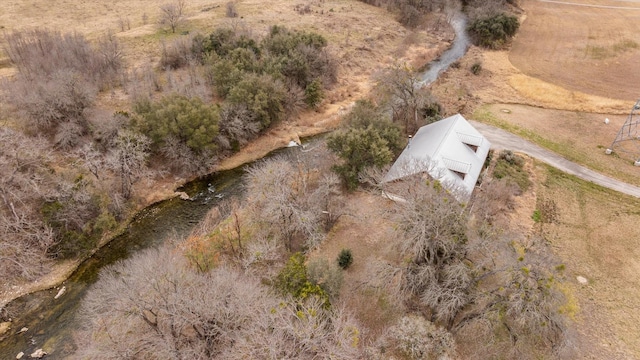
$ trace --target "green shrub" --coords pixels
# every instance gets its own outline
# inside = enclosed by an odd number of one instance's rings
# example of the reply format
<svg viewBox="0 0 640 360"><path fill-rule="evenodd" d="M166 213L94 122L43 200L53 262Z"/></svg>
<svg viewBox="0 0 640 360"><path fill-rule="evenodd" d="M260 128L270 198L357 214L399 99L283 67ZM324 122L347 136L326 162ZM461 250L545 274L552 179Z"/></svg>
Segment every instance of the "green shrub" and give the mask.
<svg viewBox="0 0 640 360"><path fill-rule="evenodd" d="M324 95L322 85L320 81L314 80L306 87L305 92L305 103L311 108L315 108L322 102Z"/></svg>
<svg viewBox="0 0 640 360"><path fill-rule="evenodd" d="M505 150L500 153L496 162L496 165L493 172L493 177L497 179L505 178L509 182L515 183L523 193L525 191L531 186L531 181L527 172L523 167L524 165L524 159L521 157L508 150Z"/></svg>
<svg viewBox="0 0 640 360"><path fill-rule="evenodd" d="M237 84L231 88L227 99L231 104L238 105L245 105L255 116L257 120L261 123L264 129L272 124L278 122L284 117L284 105L286 97L286 90L281 82L277 81L272 77L266 74L260 75L252 73L245 73Z"/></svg>
<svg viewBox="0 0 640 360"><path fill-rule="evenodd" d="M350 267L353 261L353 258L352 253L350 249L342 249L337 258L337 262L340 267L345 270Z"/></svg>
<svg viewBox="0 0 640 360"><path fill-rule="evenodd" d="M540 223L542 219L542 216L540 210L536 209L533 213L532 216L532 220L536 223Z"/></svg>
<svg viewBox="0 0 640 360"><path fill-rule="evenodd" d="M402 150L403 140L400 128L395 124L384 118L380 110L368 101L358 101L346 119L344 127L330 136L327 142L328 147L342 159L342 163L333 167L336 172L343 178L348 189L353 190L359 185L359 173L367 167L381 167L389 163Z"/></svg>
<svg viewBox="0 0 640 360"><path fill-rule="evenodd" d="M471 67L470 69L473 74L478 76L482 69L482 64L479 62L475 62Z"/></svg>
<svg viewBox="0 0 640 360"><path fill-rule="evenodd" d="M216 150L216 144L214 140L218 133L219 116L217 108L204 104L200 98L189 98L176 94L172 94L156 102L145 100L136 103L134 109L138 116L135 124L140 132L150 137L156 148L163 145L170 138L186 146L195 153L201 153Z"/></svg>
<svg viewBox="0 0 640 360"><path fill-rule="evenodd" d="M299 253L295 253L290 257L285 266L276 277L275 286L282 294L294 296L292 297L302 300L315 296L324 301L325 306L329 306L329 296L321 286L310 281L305 263L305 258L303 254Z"/></svg>
<svg viewBox="0 0 640 360"><path fill-rule="evenodd" d="M223 59L216 62L208 68L208 76L218 96L225 98L229 95L230 90L239 82L243 75L242 71L230 60Z"/></svg>
<svg viewBox="0 0 640 360"><path fill-rule="evenodd" d="M490 17L480 18L475 20L469 25L467 29L473 40L476 45L488 48L500 48L515 35L519 27L519 23L516 16L501 13Z"/></svg>

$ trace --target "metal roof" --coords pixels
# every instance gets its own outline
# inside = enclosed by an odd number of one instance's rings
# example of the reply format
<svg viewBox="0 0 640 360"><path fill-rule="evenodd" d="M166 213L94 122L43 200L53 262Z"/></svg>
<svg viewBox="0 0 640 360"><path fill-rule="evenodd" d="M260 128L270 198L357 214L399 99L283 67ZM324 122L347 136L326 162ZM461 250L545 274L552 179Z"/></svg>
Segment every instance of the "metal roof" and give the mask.
<svg viewBox="0 0 640 360"><path fill-rule="evenodd" d="M456 194L459 200L466 200L471 195L489 150L490 142L459 114L455 115L420 128L385 176L384 182L392 181L421 172L426 172L433 178L440 181L444 187Z"/></svg>

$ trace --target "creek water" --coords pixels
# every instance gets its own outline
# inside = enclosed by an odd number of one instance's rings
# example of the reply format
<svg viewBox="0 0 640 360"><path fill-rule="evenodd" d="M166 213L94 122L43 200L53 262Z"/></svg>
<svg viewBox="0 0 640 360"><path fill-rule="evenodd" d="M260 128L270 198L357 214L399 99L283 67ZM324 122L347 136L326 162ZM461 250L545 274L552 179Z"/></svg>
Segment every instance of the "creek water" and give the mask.
<svg viewBox="0 0 640 360"><path fill-rule="evenodd" d="M8 311L19 315L13 318L11 330L0 338L0 360L15 359L18 352L25 352L25 359L35 350L41 348L48 352L47 359L64 359L75 351L73 332L77 325L75 316L85 293L97 279L101 268L127 258L137 251L162 244L168 237L186 235L204 216L213 207L220 203L222 199L241 196L243 190L241 181L246 165L234 169L213 174L188 184L179 190L187 193L193 200L170 199L151 206L141 211L130 224L124 233L114 239L90 258L83 262L73 275L62 284L67 289L63 296L54 299L59 289L51 289L24 296L14 301L7 306ZM437 79L440 73L465 54L469 46L469 40L466 34L466 17L458 12L451 17L450 22L455 31L456 37L452 46L430 65L421 78L421 86L427 86ZM289 150L282 149L267 156L271 156ZM24 333L19 331L23 328L28 328Z"/></svg>
<svg viewBox="0 0 640 360"><path fill-rule="evenodd" d="M123 234L119 235L81 264L71 277L62 284L67 289L63 295L55 299L58 289L51 289L24 296L14 301L7 306L8 313L20 314L13 319L11 331L0 342L0 359L15 359L18 352L24 352L26 359L35 349L42 348L49 353L46 359L63 359L75 351L73 331L77 324L75 317L83 297L91 285L97 280L100 269L119 260L125 259L139 250L161 244L170 237L186 235L203 217L212 208L225 199L241 196L242 192L241 182L244 166L235 169L216 173L190 183L179 189L190 195L191 200L182 200L176 197L150 206L138 213ZM24 333L19 331L23 328L28 328Z"/></svg>
<svg viewBox="0 0 640 360"><path fill-rule="evenodd" d="M453 63L462 57L468 49L470 44L470 40L466 32L467 23L467 19L465 15L458 11L452 15L449 21L455 32L455 38L452 46L448 49L437 59L429 64L428 69L424 72L418 85L420 87L428 86L437 79L439 75L449 67Z"/></svg>

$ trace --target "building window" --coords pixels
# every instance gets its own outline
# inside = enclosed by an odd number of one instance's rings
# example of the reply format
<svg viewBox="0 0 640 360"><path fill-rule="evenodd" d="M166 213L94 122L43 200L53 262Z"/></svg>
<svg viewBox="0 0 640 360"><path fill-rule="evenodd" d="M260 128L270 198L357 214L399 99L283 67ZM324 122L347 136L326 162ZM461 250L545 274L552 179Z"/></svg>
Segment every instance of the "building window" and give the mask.
<svg viewBox="0 0 640 360"><path fill-rule="evenodd" d="M466 173L464 173L457 171L453 170L449 170L453 173L459 177L463 180L465 179L466 175Z"/></svg>
<svg viewBox="0 0 640 360"><path fill-rule="evenodd" d="M475 153L477 153L478 147L478 146L465 143L465 145L466 145Z"/></svg>

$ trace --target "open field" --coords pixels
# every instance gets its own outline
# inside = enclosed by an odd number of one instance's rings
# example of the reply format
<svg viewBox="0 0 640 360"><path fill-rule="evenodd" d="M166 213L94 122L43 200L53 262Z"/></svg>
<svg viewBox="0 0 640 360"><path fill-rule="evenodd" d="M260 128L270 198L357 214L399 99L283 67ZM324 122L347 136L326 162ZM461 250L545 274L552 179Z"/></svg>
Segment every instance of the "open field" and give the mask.
<svg viewBox="0 0 640 360"><path fill-rule="evenodd" d="M437 83L433 90L445 104L450 114L460 110L469 118L493 124L520 135L567 158L602 173L636 185L640 184L640 169L633 166L631 159L605 155L604 150L609 147L638 97L640 50L636 43L640 30L640 3L633 1L572 1L590 5L624 7L628 9L611 9L526 0L520 3L525 12L524 21L511 49L499 51L485 51L472 47L457 69L450 69ZM567 266L568 284L580 309L576 321L579 335L575 344L579 351L573 358L604 359L625 359L640 358L640 336L637 329L640 294L637 279L640 256L637 250L638 201L560 173L543 165L536 164L536 191L532 198L522 197L514 223L531 224L531 214L535 207L535 197L553 198L559 206L560 222L548 227L553 249ZM471 75L469 69L473 63L482 63L482 70L478 76ZM584 276L590 281L585 287L577 283L575 276ZM604 125L604 118L610 118L610 124Z"/></svg>
<svg viewBox="0 0 640 360"><path fill-rule="evenodd" d="M640 76L637 66L640 60L640 45L638 37L640 30L640 3L602 0L582 0L566 2L524 0L521 4L526 13L526 17L514 42L509 58L513 65L525 74L560 86L567 89L614 99L633 100L639 98L638 87Z"/></svg>
<svg viewBox="0 0 640 360"><path fill-rule="evenodd" d="M470 103L484 105L475 114L489 122L519 134L572 160L605 174L636 185L640 183L640 169L632 165L630 160L604 154L627 117L635 100L640 96L637 85L640 77L635 67L640 59L640 52L634 42L639 33L640 5L634 2L589 2L593 4L635 7L639 9L605 9L530 1L521 3L527 15L511 50L474 54L485 70L479 77L470 77L469 92L476 96ZM627 359L640 357L640 338L637 331L639 299L637 277L640 255L637 250L638 201L567 176L542 165L537 165L536 197L553 198L559 206L560 222L548 228L554 250L567 266L567 277L580 309L577 318L579 358L600 359ZM585 276L589 281L587 286L578 285L575 276ZM610 124L604 125L604 118L610 118Z"/></svg>
<svg viewBox="0 0 640 360"><path fill-rule="evenodd" d="M560 216L558 224L545 224L545 230L556 254L562 258L567 270L568 285L574 293L581 311L577 314L576 321L579 337L576 345L580 350L580 358L597 359L627 359L640 357L640 335L637 330L637 325L640 320L640 283L637 275L640 270L640 231L636 225L640 220L640 205L637 200L566 175L544 165L537 165L536 170L541 180L536 189L538 198L555 199ZM588 284L580 285L576 280L576 276L582 276L588 279Z"/></svg>
<svg viewBox="0 0 640 360"><path fill-rule="evenodd" d="M478 109L473 115L474 119L502 128L540 145L572 161L583 165L598 172L634 185L640 185L640 179L637 167L633 166L633 159L625 155L605 155L605 149L609 148L618 131L628 116L623 115L608 115L537 108L525 105L511 104L491 104ZM605 124L604 118L610 119L610 124Z"/></svg>

